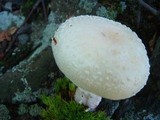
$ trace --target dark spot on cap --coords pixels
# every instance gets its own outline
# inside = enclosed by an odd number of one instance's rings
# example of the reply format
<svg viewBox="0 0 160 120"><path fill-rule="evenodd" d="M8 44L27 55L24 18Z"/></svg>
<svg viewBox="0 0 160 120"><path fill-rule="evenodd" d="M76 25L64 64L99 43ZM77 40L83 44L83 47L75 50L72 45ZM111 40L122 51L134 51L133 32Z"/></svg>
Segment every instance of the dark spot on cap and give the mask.
<svg viewBox="0 0 160 120"><path fill-rule="evenodd" d="M56 45L57 44L57 40L54 38L52 38L52 42Z"/></svg>

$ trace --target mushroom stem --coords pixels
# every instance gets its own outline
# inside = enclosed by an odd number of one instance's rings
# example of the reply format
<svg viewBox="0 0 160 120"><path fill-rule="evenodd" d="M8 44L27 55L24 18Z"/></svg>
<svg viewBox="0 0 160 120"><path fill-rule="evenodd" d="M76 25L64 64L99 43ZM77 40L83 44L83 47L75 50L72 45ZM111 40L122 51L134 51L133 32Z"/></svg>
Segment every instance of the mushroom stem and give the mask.
<svg viewBox="0 0 160 120"><path fill-rule="evenodd" d="M102 97L94 94L83 89L79 87L76 89L75 97L75 101L79 103L80 104L84 104L82 105L88 106L88 109L84 110L87 112L90 111L94 111L101 101Z"/></svg>

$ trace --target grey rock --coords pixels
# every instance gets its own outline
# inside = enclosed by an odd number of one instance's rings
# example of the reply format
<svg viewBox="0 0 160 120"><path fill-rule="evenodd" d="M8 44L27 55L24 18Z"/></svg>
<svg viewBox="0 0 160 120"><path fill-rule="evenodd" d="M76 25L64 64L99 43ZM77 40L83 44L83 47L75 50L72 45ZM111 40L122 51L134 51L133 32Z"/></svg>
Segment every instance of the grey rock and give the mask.
<svg viewBox="0 0 160 120"><path fill-rule="evenodd" d="M44 49L41 53L32 59L32 63L31 61L27 62L27 61L21 65L20 63L19 66L13 67L12 70L7 71L4 75L0 77L0 101L1 103L8 102L12 103L12 98L14 98L15 94L21 103L21 99L30 100L33 98L27 96L30 94L30 91L26 90L28 91L23 91L27 88L25 88L24 82L20 79L24 78L26 79L28 84L32 89L34 91L38 90L41 86L48 78L48 74L52 73L50 72L55 72L58 70L54 60L53 55L51 48L52 47L47 47L49 48ZM19 95L21 96L18 96Z"/></svg>
<svg viewBox="0 0 160 120"><path fill-rule="evenodd" d="M6 2L4 8L10 11L12 11L12 2Z"/></svg>
<svg viewBox="0 0 160 120"><path fill-rule="evenodd" d="M114 101L107 99L102 99L102 100L99 106L97 107L100 108L105 108L105 110L108 116L112 116L117 108L118 108L119 104L119 101Z"/></svg>
<svg viewBox="0 0 160 120"><path fill-rule="evenodd" d="M22 16L13 15L12 13L5 11L1 12L0 13L0 30L5 30L14 25L17 25L15 26L20 27L20 24L21 26L24 21L24 17Z"/></svg>
<svg viewBox="0 0 160 120"><path fill-rule="evenodd" d="M109 19L115 19L117 16L117 12L113 10L109 9L107 9L103 6L102 6L98 7L98 8L96 12L97 17L98 16L105 17Z"/></svg>

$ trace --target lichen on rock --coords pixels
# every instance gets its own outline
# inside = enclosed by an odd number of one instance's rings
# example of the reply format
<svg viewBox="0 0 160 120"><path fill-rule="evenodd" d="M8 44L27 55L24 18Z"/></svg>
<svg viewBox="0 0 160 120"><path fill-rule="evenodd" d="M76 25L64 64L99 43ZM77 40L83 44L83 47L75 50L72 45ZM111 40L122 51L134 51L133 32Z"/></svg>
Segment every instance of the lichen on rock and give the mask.
<svg viewBox="0 0 160 120"><path fill-rule="evenodd" d="M2 12L0 12L0 30L5 30L12 26L13 25L17 25L15 26L20 27L20 24L21 26L24 21L24 17L23 16L19 16L13 15L13 14L6 11Z"/></svg>
<svg viewBox="0 0 160 120"><path fill-rule="evenodd" d="M115 19L117 16L117 12L113 10L108 8L107 10L104 6L100 6L100 8L99 6L96 12L96 15L103 17L105 17L109 19Z"/></svg>
<svg viewBox="0 0 160 120"><path fill-rule="evenodd" d="M85 10L86 12L87 13L91 13L93 9L96 5L97 4L97 0L80 0L79 5L80 8Z"/></svg>
<svg viewBox="0 0 160 120"><path fill-rule="evenodd" d="M0 120L10 120L11 118L9 114L9 110L8 109L4 104L0 104Z"/></svg>

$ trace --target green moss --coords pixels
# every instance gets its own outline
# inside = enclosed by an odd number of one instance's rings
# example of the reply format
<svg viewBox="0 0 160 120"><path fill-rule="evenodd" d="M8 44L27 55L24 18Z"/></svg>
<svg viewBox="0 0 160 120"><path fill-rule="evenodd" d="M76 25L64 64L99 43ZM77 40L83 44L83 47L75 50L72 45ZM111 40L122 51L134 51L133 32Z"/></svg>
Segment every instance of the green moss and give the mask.
<svg viewBox="0 0 160 120"><path fill-rule="evenodd" d="M57 79L55 85L54 83L55 93L54 95L47 96L43 95L41 98L42 102L45 106L42 110L41 114L39 115L45 120L111 120L110 118L106 116L105 112L101 111L93 112L85 112L86 107L77 103L77 102L72 99L74 99L74 95L76 88L76 87L70 80L65 77L63 78L61 78Z"/></svg>
<svg viewBox="0 0 160 120"><path fill-rule="evenodd" d="M68 91L69 79L68 80L65 76L65 78L61 78L57 79L55 85L54 86L56 95L57 94L63 93L61 92L63 91Z"/></svg>
<svg viewBox="0 0 160 120"><path fill-rule="evenodd" d="M46 108L42 110L41 115L41 117L45 120L112 120L108 117L106 117L105 113L101 111L99 112L85 112L85 107L79 104L74 101L70 101L68 102L64 100L59 96L51 97L52 96L46 97L48 96L42 96L42 101L46 106Z"/></svg>
<svg viewBox="0 0 160 120"><path fill-rule="evenodd" d="M60 78L56 80L56 82L54 86L54 90L56 95L59 95L65 99L68 100L72 99L76 89L76 87L68 78L64 77L65 78Z"/></svg>

